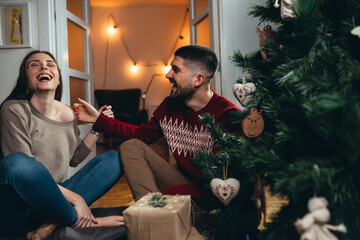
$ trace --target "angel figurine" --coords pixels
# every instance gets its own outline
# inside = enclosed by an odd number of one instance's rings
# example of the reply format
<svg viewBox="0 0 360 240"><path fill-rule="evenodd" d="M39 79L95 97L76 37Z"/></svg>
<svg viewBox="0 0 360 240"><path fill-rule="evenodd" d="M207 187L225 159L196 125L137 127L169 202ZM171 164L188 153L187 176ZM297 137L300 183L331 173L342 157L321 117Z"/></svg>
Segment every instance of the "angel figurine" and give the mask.
<svg viewBox="0 0 360 240"><path fill-rule="evenodd" d="M302 218L297 220L294 224L297 230L301 236L299 240L339 240L336 236L330 232L330 230L342 232L346 233L346 228L344 224L341 224L337 226L326 224L330 219L330 212L327 208L328 202L324 197L314 197L309 200L308 204L308 208L309 212Z"/></svg>

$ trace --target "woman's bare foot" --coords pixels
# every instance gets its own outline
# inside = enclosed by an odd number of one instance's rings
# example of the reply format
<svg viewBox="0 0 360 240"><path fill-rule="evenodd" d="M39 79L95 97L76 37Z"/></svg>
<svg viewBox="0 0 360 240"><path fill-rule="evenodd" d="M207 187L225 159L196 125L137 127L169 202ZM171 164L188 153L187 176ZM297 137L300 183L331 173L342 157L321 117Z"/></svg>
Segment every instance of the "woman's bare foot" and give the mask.
<svg viewBox="0 0 360 240"><path fill-rule="evenodd" d="M98 218L95 219L99 222L97 224L91 223L91 227L101 227L106 226L104 227L116 226L120 226L125 225L124 219L123 216L113 215L115 216L110 216Z"/></svg>
<svg viewBox="0 0 360 240"><path fill-rule="evenodd" d="M42 225L37 229L37 230L29 232L26 235L26 239L29 240L40 240L44 239L50 235L57 227L57 224L51 224L47 223Z"/></svg>
<svg viewBox="0 0 360 240"><path fill-rule="evenodd" d="M29 232L26 235L26 239L29 240L40 240L44 239L50 235L57 227L57 224L51 224L47 223L40 226L37 230ZM91 223L91 227L103 227L120 226L125 225L124 219L123 216L119 216L115 215L114 216L110 216L98 218L96 218L98 222L97 224L93 223Z"/></svg>

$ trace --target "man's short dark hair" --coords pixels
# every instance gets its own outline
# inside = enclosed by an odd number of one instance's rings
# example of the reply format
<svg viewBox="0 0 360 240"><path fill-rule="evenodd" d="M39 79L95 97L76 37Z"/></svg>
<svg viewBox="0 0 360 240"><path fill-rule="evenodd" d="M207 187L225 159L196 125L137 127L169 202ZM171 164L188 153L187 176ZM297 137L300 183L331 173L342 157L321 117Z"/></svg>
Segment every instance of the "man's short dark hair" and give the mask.
<svg viewBox="0 0 360 240"><path fill-rule="evenodd" d="M185 60L185 64L196 64L200 67L203 68L206 72L206 78L208 82L212 79L218 66L218 60L216 55L212 50L207 47L200 45L188 45L180 48L176 50L175 54L175 58L177 55Z"/></svg>

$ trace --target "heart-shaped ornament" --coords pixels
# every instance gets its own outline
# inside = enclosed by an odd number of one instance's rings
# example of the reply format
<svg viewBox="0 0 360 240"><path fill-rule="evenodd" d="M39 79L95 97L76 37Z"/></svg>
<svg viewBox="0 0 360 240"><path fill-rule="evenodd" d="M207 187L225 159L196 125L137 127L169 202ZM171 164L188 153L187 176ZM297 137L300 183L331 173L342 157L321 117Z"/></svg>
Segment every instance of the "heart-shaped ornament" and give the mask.
<svg viewBox="0 0 360 240"><path fill-rule="evenodd" d="M352 34L358 36L360 39L360 26L356 26L358 27L353 28L351 31Z"/></svg>
<svg viewBox="0 0 360 240"><path fill-rule="evenodd" d="M240 188L240 183L237 179L231 178L224 180L217 178L215 178L211 180L210 185L212 192L226 207L230 202L237 194Z"/></svg>
<svg viewBox="0 0 360 240"><path fill-rule="evenodd" d="M240 103L243 107L246 107L252 96L250 94L256 90L256 88L254 84L252 83L247 83L243 84L234 84L233 88L233 92L235 96Z"/></svg>

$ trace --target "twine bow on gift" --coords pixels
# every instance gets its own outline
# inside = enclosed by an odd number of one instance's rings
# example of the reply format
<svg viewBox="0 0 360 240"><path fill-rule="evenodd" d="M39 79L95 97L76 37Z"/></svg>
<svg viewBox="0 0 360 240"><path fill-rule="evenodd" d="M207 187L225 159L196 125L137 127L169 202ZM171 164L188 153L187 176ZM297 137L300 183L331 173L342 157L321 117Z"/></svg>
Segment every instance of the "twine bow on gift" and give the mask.
<svg viewBox="0 0 360 240"><path fill-rule="evenodd" d="M166 206L167 205L166 196L157 194L155 193L151 193L152 197L148 200L149 205L156 208L162 208Z"/></svg>

